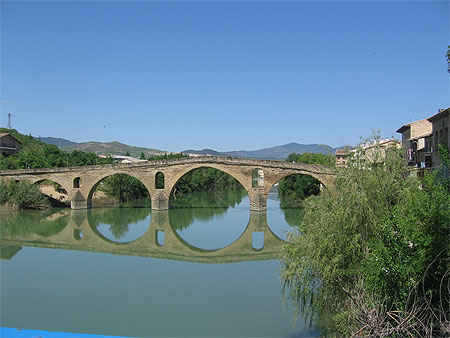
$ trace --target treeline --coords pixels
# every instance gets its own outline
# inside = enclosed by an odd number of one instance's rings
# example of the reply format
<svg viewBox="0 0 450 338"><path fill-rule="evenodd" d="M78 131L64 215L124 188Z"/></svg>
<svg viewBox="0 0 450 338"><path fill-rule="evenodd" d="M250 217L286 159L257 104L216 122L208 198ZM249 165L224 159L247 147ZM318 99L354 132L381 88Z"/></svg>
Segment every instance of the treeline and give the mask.
<svg viewBox="0 0 450 338"><path fill-rule="evenodd" d="M0 128L0 132L4 133L7 132L21 142L21 145L19 153L7 156L0 155L0 170L19 169L45 168L89 165L113 163L113 158L99 158L96 154L79 151L66 152L61 150L57 147L38 140L29 135L24 135L14 130Z"/></svg>
<svg viewBox="0 0 450 338"><path fill-rule="evenodd" d="M228 174L219 170L212 168L205 167L190 171L181 178L176 184L172 193L175 194L205 191L213 191L222 190L228 188L233 188L241 185L238 181Z"/></svg>
<svg viewBox="0 0 450 338"><path fill-rule="evenodd" d="M104 192L108 196L116 199L120 202L123 202L150 197L148 191L144 184L137 179L131 176L123 174L115 174L103 180L99 186L99 190Z"/></svg>
<svg viewBox="0 0 450 338"><path fill-rule="evenodd" d="M317 195L320 191L320 182L311 176L299 174L297 175L292 175L284 178L279 181L278 190L281 208L285 208L294 207L298 208L306 198L313 195ZM291 153L286 159L286 161L291 162L326 165L329 166L334 166L335 162L335 159L333 155L327 155L319 153L305 153L301 154Z"/></svg>
<svg viewBox="0 0 450 338"><path fill-rule="evenodd" d="M148 157L147 160L152 161L164 160L168 159L172 159L189 157L188 155L181 153L172 153L168 154L158 155L153 155ZM142 160L142 155L144 154L141 154L141 158ZM145 159L145 154L144 157Z"/></svg>
<svg viewBox="0 0 450 338"><path fill-rule="evenodd" d="M285 293L306 316L321 327L323 337L443 337L448 336L450 324L449 302L450 264L450 180L438 176L437 171L426 173L424 179L413 176L405 177L407 170L401 150L392 149L382 161L370 162L360 149L362 156L355 158L347 168L338 168L334 189L325 189L320 195L307 198L304 203L303 218L295 232L289 236L282 252L282 271ZM450 161L447 150L444 155L444 164L450 169Z"/></svg>

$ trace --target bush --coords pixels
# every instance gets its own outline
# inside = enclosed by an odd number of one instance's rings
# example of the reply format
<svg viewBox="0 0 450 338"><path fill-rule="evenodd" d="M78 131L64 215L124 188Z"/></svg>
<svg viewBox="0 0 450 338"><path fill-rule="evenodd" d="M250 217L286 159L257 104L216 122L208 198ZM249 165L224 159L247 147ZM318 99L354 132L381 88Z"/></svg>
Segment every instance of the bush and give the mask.
<svg viewBox="0 0 450 338"><path fill-rule="evenodd" d="M450 249L448 238L450 219L450 194L444 183L438 181L435 174L427 174L424 179L404 178L405 164L398 151L387 152L385 160L374 163L360 157L348 168L339 168L334 188L323 191L320 195L308 198L305 202L304 217L296 233L290 235L282 253L282 271L286 293L299 309L303 310L311 320L323 325L323 334L331 336L391 336L395 334L400 337L409 335L418 336L444 335L449 326L448 313L449 304L442 289L448 282L449 253Z"/></svg>
<svg viewBox="0 0 450 338"><path fill-rule="evenodd" d="M28 209L48 207L49 203L47 199L41 192L38 186L30 183L26 181L17 182L13 182L9 184L9 185L2 181L0 181L0 203L9 203L13 205L22 210L24 209Z"/></svg>

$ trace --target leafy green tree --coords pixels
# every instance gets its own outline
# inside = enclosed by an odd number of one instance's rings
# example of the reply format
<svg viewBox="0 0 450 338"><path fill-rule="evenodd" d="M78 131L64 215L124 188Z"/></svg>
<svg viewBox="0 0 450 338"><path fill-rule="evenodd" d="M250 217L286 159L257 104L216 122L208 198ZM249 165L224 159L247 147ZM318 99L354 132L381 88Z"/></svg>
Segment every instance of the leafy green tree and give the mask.
<svg viewBox="0 0 450 338"><path fill-rule="evenodd" d="M123 174L116 174L106 178L103 182L103 189L106 193L108 195L112 197L117 198L120 202L129 201L134 199L145 198L149 196L148 191L143 183L131 176Z"/></svg>
<svg viewBox="0 0 450 338"><path fill-rule="evenodd" d="M206 191L214 191L221 190L232 187L241 187L238 181L228 174L214 168L205 167L192 170L183 176L176 184L173 190L173 194Z"/></svg>
<svg viewBox="0 0 450 338"><path fill-rule="evenodd" d="M145 160L146 160L146 158L144 152L141 152L140 159Z"/></svg>
<svg viewBox="0 0 450 338"><path fill-rule="evenodd" d="M424 179L405 177L406 167L399 151L394 150L388 153L383 162L371 163L366 159L363 166L358 166L359 159L355 159L354 165L338 170L334 188L325 190L320 195L307 198L304 205L304 216L296 232L290 235L282 253L282 272L286 295L313 320L322 325L324 336L443 336L448 322L448 301L442 288L449 282L450 248L448 238L450 219L450 194L444 182L438 180L435 173L426 175Z"/></svg>
<svg viewBox="0 0 450 338"><path fill-rule="evenodd" d="M294 206L298 207L304 199L312 195L317 195L320 191L320 182L311 176L307 175L298 174L296 175L291 175L280 180L278 187L278 191L281 203L280 204L281 208L285 208ZM332 156L319 153L305 153L301 154L291 153L286 159L286 161L291 162L315 164L327 165L329 166L334 165L334 157Z"/></svg>

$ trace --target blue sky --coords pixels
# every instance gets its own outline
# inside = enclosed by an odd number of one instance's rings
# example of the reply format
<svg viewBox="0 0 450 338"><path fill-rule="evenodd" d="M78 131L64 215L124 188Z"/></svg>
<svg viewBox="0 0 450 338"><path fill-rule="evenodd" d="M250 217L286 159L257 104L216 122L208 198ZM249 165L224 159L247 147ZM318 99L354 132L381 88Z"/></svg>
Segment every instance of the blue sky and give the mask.
<svg viewBox="0 0 450 338"><path fill-rule="evenodd" d="M355 144L380 129L383 137L396 136L395 130L405 123L431 116L440 108L449 107L449 76L445 54L449 43L449 1L184 1L63 1L1 1L1 126L7 126L7 113L12 112L12 126L22 133L65 138L76 142L116 140L127 144L172 151L209 148L220 150L253 150L292 142L326 144L335 147L345 144Z"/></svg>

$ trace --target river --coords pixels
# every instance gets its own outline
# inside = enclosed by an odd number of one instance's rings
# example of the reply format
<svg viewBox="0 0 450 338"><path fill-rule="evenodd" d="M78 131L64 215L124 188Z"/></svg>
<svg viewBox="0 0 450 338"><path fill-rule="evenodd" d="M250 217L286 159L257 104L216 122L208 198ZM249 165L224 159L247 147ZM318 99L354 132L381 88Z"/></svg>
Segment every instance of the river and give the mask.
<svg viewBox="0 0 450 338"><path fill-rule="evenodd" d="M219 193L199 193L182 196L171 202L172 209L165 211L151 211L146 204L111 208L96 208L88 210L53 209L42 211L22 211L1 218L1 326L6 327L138 337L172 336L219 337L316 337L320 332L309 329L301 317L294 324L292 307L283 303L278 253L287 233L298 220L301 213L295 209L281 210L276 193L269 196L267 212L249 212L249 197L238 190Z"/></svg>

